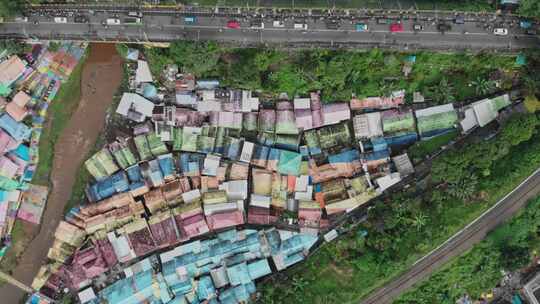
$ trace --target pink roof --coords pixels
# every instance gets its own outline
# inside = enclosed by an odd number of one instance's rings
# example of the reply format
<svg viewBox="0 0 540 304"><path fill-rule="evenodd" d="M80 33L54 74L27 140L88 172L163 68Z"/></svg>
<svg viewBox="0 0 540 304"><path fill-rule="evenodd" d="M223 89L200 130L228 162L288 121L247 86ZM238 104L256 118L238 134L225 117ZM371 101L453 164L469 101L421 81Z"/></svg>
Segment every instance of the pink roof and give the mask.
<svg viewBox="0 0 540 304"><path fill-rule="evenodd" d="M0 83L11 83L17 79L25 70L25 64L21 61L19 57L14 55L4 62L0 63Z"/></svg>
<svg viewBox="0 0 540 304"><path fill-rule="evenodd" d="M8 202L0 202L0 226L4 226L6 222L6 218L8 207Z"/></svg>
<svg viewBox="0 0 540 304"><path fill-rule="evenodd" d="M350 112L349 105L345 103L335 103L331 104L327 104L323 105L323 110L322 108L323 115L323 119L324 125L334 124L344 120L350 119Z"/></svg>
<svg viewBox="0 0 540 304"><path fill-rule="evenodd" d="M171 245L177 242L178 238L176 232L176 225L172 217L164 220L158 223L150 225L150 229L152 233L154 239L157 246L164 247Z"/></svg>
<svg viewBox="0 0 540 304"><path fill-rule="evenodd" d="M14 149L17 148L20 143L11 137L11 136L1 129L0 130L0 153L2 152L6 152Z"/></svg>
<svg viewBox="0 0 540 304"><path fill-rule="evenodd" d="M10 102L6 107L6 112L15 120L20 122L21 121L26 117L27 113L26 109L22 107L21 107L14 102Z"/></svg>
<svg viewBox="0 0 540 304"><path fill-rule="evenodd" d="M236 210L231 212L219 213L211 215L206 217L208 224L211 230L215 230L227 227L230 227L240 225L244 223L243 211Z"/></svg>
<svg viewBox="0 0 540 304"><path fill-rule="evenodd" d="M19 169L19 166L8 158L4 156L3 155L0 159L0 175L2 175L9 178L13 178L16 174Z"/></svg>
<svg viewBox="0 0 540 304"><path fill-rule="evenodd" d="M297 110L295 111L296 121L296 125L299 129L308 130L312 128L313 126L312 112L309 110Z"/></svg>
<svg viewBox="0 0 540 304"><path fill-rule="evenodd" d="M403 96L399 96L394 98L388 97L370 97L362 99L358 99L354 98L350 101L350 105L351 109L355 110L368 109L386 109L396 107L401 104L405 101Z"/></svg>
<svg viewBox="0 0 540 304"><path fill-rule="evenodd" d="M20 107L24 107L27 105L31 98L29 95L22 91L20 91L13 97L12 102L13 103L14 103Z"/></svg>

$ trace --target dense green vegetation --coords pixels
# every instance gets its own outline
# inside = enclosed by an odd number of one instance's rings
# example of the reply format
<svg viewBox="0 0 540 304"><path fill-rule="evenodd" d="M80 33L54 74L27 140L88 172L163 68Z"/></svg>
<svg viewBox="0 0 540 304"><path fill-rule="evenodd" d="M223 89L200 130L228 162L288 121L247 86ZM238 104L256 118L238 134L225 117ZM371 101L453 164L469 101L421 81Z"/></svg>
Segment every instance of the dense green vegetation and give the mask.
<svg viewBox="0 0 540 304"><path fill-rule="evenodd" d="M262 303L347 303L357 301L410 267L419 258L441 243L472 220L507 193L540 165L540 136L534 127L539 125L539 120L532 114L513 117L496 137L489 141L469 142L465 147L446 153L444 157L434 161L434 167L442 168L452 161L461 169L451 170L446 173L442 170L434 172L434 181L449 180L432 191L418 186L380 202L368 214L368 220L357 229L342 236L339 240L323 246L303 264L285 273L286 279L269 281L262 285ZM466 178L470 180L476 175L477 180L470 182L475 186L463 192L450 186L450 182L457 183ZM475 160L465 154L482 155ZM362 236L361 231L367 231L367 237ZM446 174L446 179L441 178Z"/></svg>
<svg viewBox="0 0 540 304"><path fill-rule="evenodd" d="M248 48L226 48L212 42L199 43L178 41L171 44L170 48L149 48L145 52L150 61L152 72L157 75L168 63L177 63L183 71L193 73L199 77L214 77L220 79L224 85L261 91L272 94L286 92L290 95L304 94L316 90L322 90L322 97L324 101L349 100L353 94L360 96L376 96L387 95L394 90L405 89L409 95L416 91L422 92L426 98L435 100L442 103L477 96L477 87L473 85L481 80L498 80L501 88L510 88L520 71L514 66L515 56L487 54L474 55L465 53L447 54L424 52L417 52L411 73L406 78L401 70L411 54L391 52L375 49L368 51L353 51L320 49L283 51L272 49Z"/></svg>
<svg viewBox="0 0 540 304"><path fill-rule="evenodd" d="M536 0L521 0L520 3L519 12L521 15L533 17L540 18L540 2Z"/></svg>
<svg viewBox="0 0 540 304"><path fill-rule="evenodd" d="M421 161L424 157L433 153L439 149L443 146L447 144L458 136L458 130L454 130L447 133L433 138L428 140L418 142L413 145L409 148L408 147L408 152L409 156L414 163Z"/></svg>
<svg viewBox="0 0 540 304"><path fill-rule="evenodd" d="M10 17L20 12L22 4L26 1L20 0L0 0L0 18Z"/></svg>
<svg viewBox="0 0 540 304"><path fill-rule="evenodd" d="M535 251L540 250L540 238L537 232L540 230L540 197L529 202L528 206L518 215L509 222L502 225L489 234L487 238L463 255L455 259L434 274L427 280L421 283L412 290L401 296L395 303L401 304L410 303L455 303L456 299L466 293L477 299L480 294L495 286L502 276L501 270L510 271L516 270L528 264Z"/></svg>

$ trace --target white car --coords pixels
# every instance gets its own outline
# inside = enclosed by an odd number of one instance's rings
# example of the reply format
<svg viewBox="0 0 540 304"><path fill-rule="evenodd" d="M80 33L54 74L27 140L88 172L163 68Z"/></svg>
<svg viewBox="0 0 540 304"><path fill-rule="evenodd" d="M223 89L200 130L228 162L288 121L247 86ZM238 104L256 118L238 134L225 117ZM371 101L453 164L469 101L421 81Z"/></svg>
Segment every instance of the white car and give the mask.
<svg viewBox="0 0 540 304"><path fill-rule="evenodd" d="M284 22L280 20L274 20L273 23L273 27L282 28L285 26Z"/></svg>
<svg viewBox="0 0 540 304"><path fill-rule="evenodd" d="M307 30L308 26L307 28L307 24L303 23L295 23L294 25L294 29L297 30Z"/></svg>
<svg viewBox="0 0 540 304"><path fill-rule="evenodd" d="M67 23L67 18L65 17L55 17L54 20L55 23Z"/></svg>
<svg viewBox="0 0 540 304"><path fill-rule="evenodd" d="M26 17L16 17L15 20L17 22L28 22L28 18Z"/></svg>
<svg viewBox="0 0 540 304"><path fill-rule="evenodd" d="M504 36L508 34L508 30L505 28L495 28L493 32L494 35Z"/></svg>
<svg viewBox="0 0 540 304"><path fill-rule="evenodd" d="M109 25L119 25L121 24L120 19L116 18L109 18L106 20L106 24Z"/></svg>

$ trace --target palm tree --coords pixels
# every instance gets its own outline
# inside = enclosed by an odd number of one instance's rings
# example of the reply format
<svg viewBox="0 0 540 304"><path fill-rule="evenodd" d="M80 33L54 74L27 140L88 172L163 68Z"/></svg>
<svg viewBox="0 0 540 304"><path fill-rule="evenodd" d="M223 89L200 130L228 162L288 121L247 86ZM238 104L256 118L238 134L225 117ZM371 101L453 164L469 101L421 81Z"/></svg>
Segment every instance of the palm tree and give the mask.
<svg viewBox="0 0 540 304"><path fill-rule="evenodd" d="M424 213L420 212L418 212L414 217L412 220L412 226L414 227L419 231L426 225L427 221L427 217Z"/></svg>
<svg viewBox="0 0 540 304"><path fill-rule="evenodd" d="M476 191L478 182L476 175L470 175L470 176L462 179L454 183L449 184L448 192L452 196L461 200L466 200L472 197Z"/></svg>
<svg viewBox="0 0 540 304"><path fill-rule="evenodd" d="M494 85L493 81L480 77L477 77L476 80L472 81L471 83L475 88L477 96L478 95L485 95L489 93L493 90Z"/></svg>

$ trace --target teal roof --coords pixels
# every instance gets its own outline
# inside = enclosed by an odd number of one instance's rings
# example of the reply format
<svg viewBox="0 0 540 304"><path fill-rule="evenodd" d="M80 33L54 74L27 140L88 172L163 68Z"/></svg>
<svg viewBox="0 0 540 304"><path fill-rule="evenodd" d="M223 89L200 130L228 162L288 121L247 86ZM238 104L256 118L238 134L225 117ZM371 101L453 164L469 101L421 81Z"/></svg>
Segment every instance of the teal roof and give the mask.
<svg viewBox="0 0 540 304"><path fill-rule="evenodd" d="M278 172L282 174L289 175L294 175L296 176L300 175L300 170L302 158L302 155L299 153L283 150L282 150L280 154L278 165Z"/></svg>

